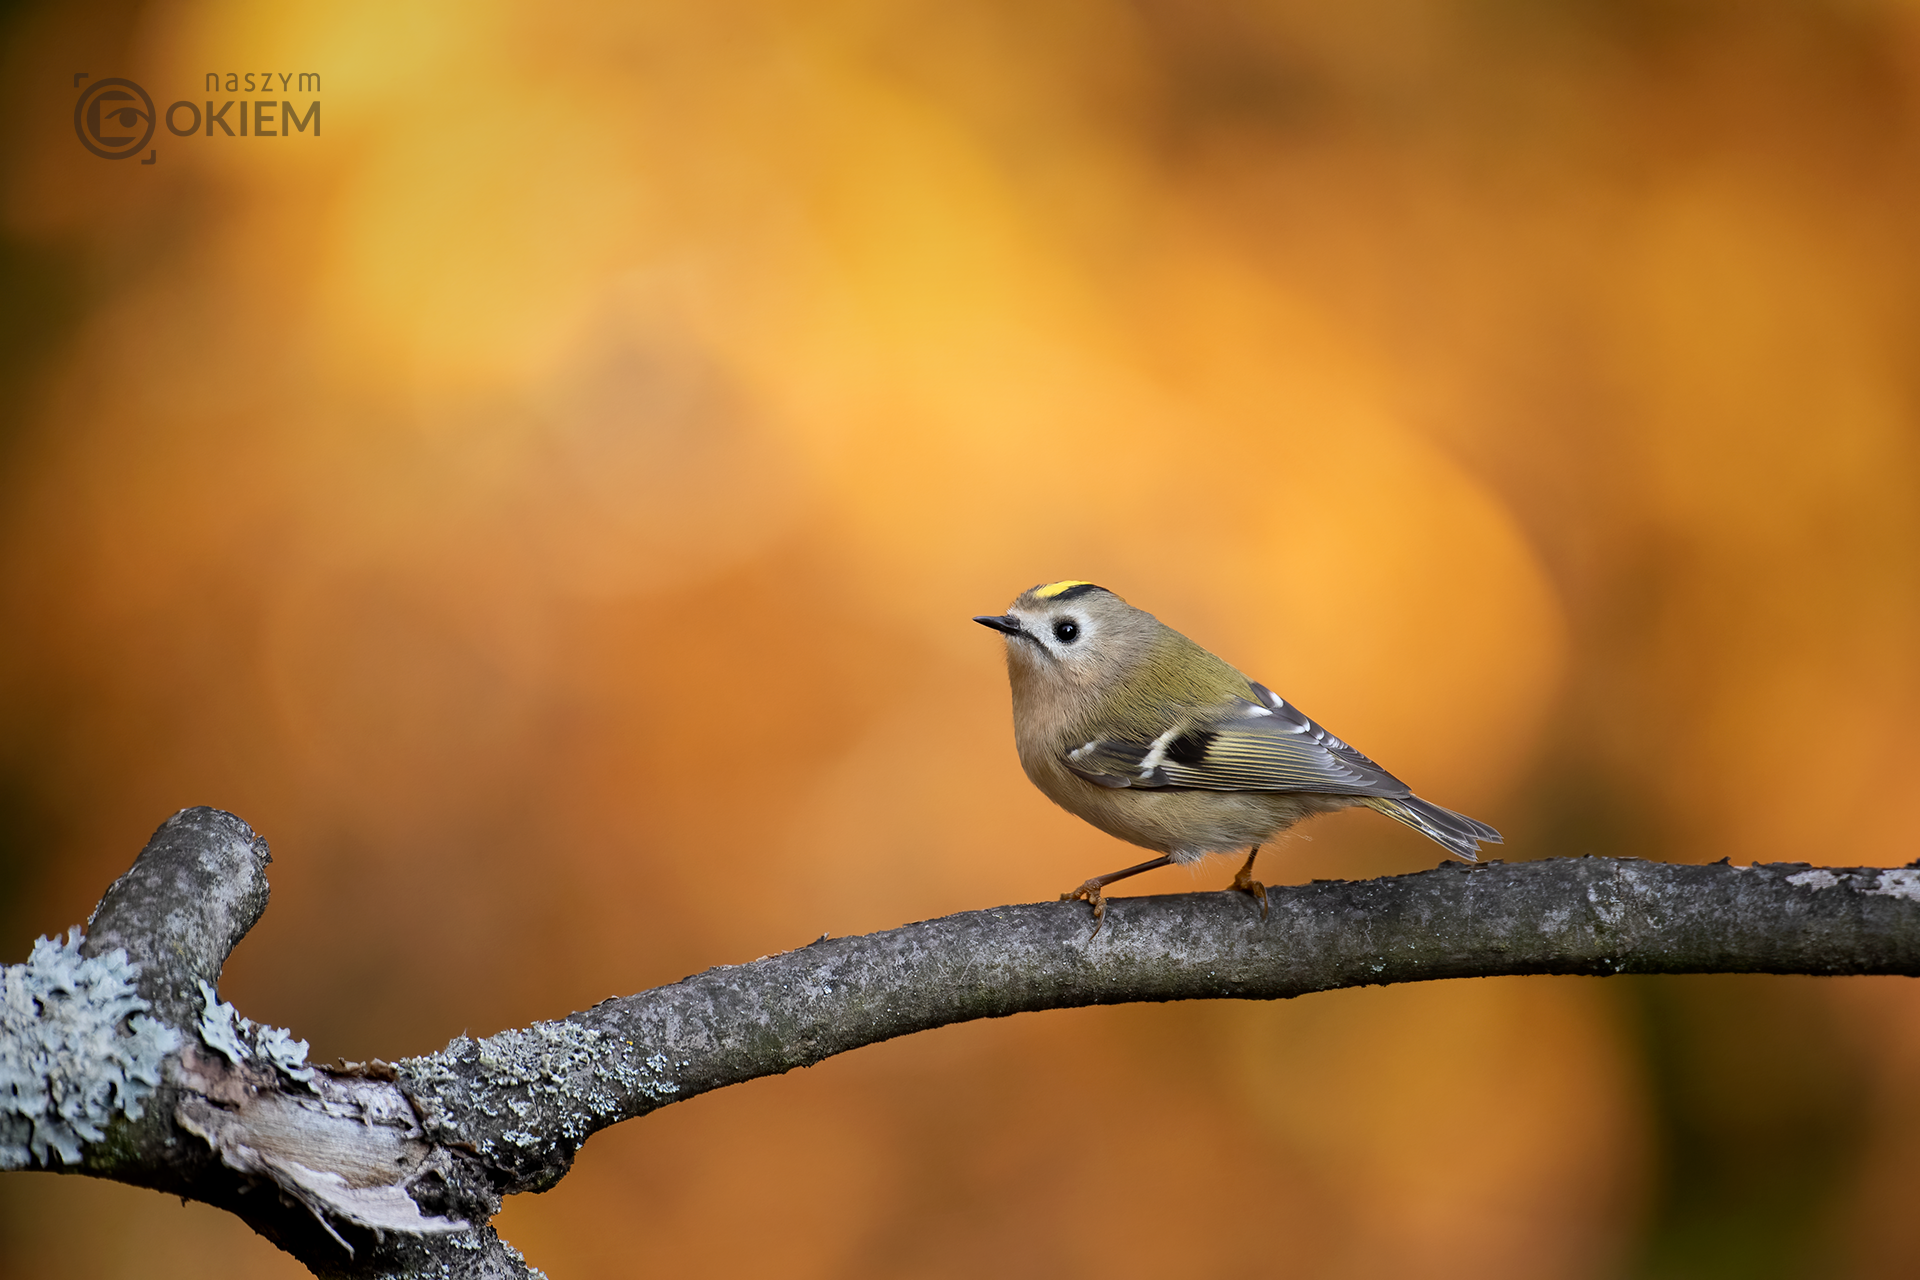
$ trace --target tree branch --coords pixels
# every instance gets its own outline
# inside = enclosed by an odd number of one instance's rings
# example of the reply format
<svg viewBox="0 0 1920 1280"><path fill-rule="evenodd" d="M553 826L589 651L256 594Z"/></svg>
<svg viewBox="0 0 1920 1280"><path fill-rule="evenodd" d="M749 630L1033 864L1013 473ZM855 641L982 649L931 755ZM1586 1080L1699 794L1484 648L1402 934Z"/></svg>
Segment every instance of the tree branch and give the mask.
<svg viewBox="0 0 1920 1280"><path fill-rule="evenodd" d="M303 1043L240 1018L210 994L226 954L265 909L267 848L239 819L202 808L172 818L102 901L80 955L104 965L123 947L150 1015L176 1038L145 1110L105 1119L102 1138L79 1140L77 1163L42 1143L9 1166L67 1168L191 1196L232 1210L322 1275L528 1276L526 1265L487 1225L503 1194L553 1187L593 1131L689 1097L926 1028L1020 1012L1110 1003L1208 998L1274 999L1345 987L1471 976L1712 972L1920 975L1920 869L1679 866L1599 857L1461 866L1378 880L1269 888L1270 918L1240 893L1203 893L1113 900L1097 937L1084 904L1033 904L970 912L862 937L829 940L602 1004L564 1020L456 1042L426 1057L331 1071L306 1066ZM46 1041L51 996L35 1022L0 1029L0 1072L27 1060L18 1046ZM10 1009L31 965L7 970Z"/></svg>

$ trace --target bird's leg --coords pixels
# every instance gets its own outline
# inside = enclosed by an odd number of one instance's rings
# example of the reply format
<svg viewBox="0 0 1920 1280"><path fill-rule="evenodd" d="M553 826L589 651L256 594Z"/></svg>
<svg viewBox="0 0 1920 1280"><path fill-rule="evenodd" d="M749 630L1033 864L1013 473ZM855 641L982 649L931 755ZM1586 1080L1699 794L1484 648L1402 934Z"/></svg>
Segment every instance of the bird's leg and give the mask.
<svg viewBox="0 0 1920 1280"><path fill-rule="evenodd" d="M1098 933L1103 921L1106 904L1104 887L1112 883L1171 863L1171 856L1163 856L1153 860L1088 880L1076 890L1061 895L1061 901L1086 900L1092 905L1095 924L1094 935Z"/></svg>
<svg viewBox="0 0 1920 1280"><path fill-rule="evenodd" d="M1251 850L1248 858L1236 875L1230 888L1248 893L1257 900L1260 906L1262 920L1266 919L1268 914L1268 904L1265 885L1252 879L1251 873L1260 848L1256 844Z"/></svg>

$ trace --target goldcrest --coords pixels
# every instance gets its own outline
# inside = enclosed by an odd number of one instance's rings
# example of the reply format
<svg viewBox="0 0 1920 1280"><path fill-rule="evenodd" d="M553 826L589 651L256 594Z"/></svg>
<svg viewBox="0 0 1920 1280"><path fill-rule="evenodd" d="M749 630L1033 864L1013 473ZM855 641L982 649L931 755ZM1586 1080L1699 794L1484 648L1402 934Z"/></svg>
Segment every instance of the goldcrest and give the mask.
<svg viewBox="0 0 1920 1280"><path fill-rule="evenodd" d="M1093 583L1069 580L1034 587L1018 597L1005 614L973 619L1004 634L1018 754L1027 776L1050 800L1103 831L1163 856L1089 881L1062 899L1090 901L1097 931L1105 909L1105 886L1164 864L1190 864L1210 854L1250 850L1232 887L1252 894L1266 914L1265 888L1250 876L1260 846L1306 817L1359 805L1374 809L1422 833L1462 859L1477 861L1480 844L1502 842L1492 827L1416 797L1406 785L1268 689L1157 619Z"/></svg>

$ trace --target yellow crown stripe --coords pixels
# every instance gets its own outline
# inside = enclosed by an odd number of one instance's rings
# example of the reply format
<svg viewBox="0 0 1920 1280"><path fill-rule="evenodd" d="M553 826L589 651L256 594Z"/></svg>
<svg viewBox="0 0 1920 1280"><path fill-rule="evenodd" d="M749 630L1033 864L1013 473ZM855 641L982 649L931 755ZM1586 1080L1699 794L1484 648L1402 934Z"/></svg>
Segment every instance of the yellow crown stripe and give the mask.
<svg viewBox="0 0 1920 1280"><path fill-rule="evenodd" d="M1079 580L1063 580L1038 587L1034 591L1034 595L1040 599L1050 599L1076 586L1090 586L1095 584Z"/></svg>

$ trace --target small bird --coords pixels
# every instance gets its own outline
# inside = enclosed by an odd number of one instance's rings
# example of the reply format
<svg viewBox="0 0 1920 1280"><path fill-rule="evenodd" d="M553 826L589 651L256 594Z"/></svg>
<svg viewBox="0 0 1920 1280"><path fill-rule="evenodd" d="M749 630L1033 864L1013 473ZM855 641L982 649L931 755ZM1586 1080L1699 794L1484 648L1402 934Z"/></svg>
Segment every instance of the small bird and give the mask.
<svg viewBox="0 0 1920 1280"><path fill-rule="evenodd" d="M1141 609L1091 582L1068 580L1036 586L1017 597L1004 615L973 618L1005 636L1017 752L1027 776L1049 799L1103 831L1163 856L1088 881L1061 899L1089 901L1098 933L1105 911L1105 886L1168 863L1188 865L1210 854L1250 850L1231 887L1252 894L1267 915L1266 889L1250 875L1261 845L1306 817L1363 804L1413 828L1464 860L1477 861L1480 844L1503 839L1492 827L1419 798L1407 786L1262 685Z"/></svg>

